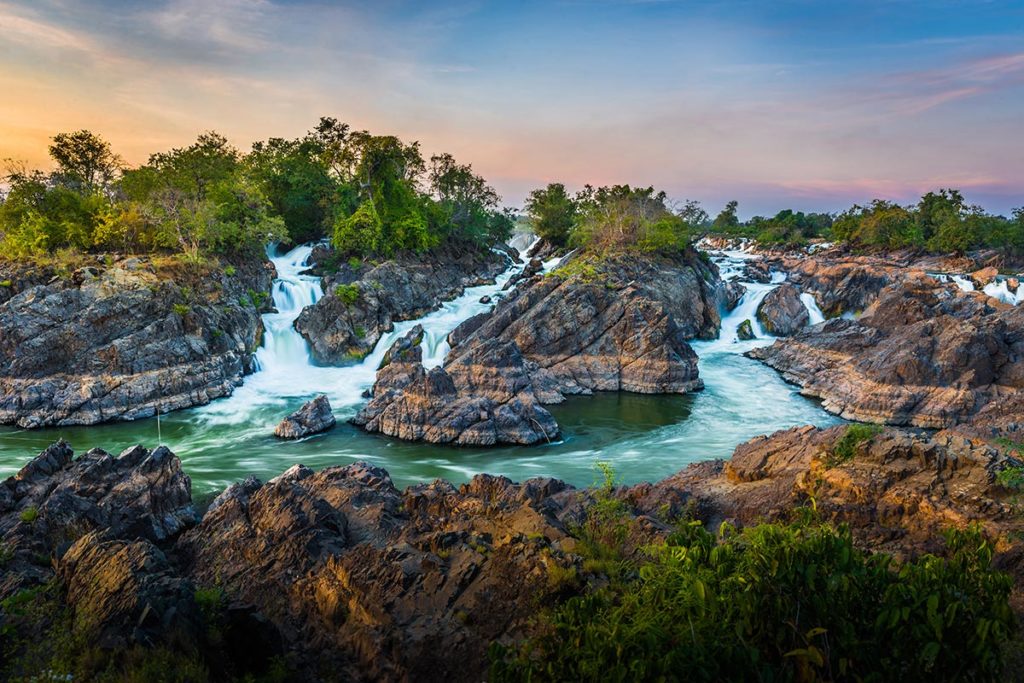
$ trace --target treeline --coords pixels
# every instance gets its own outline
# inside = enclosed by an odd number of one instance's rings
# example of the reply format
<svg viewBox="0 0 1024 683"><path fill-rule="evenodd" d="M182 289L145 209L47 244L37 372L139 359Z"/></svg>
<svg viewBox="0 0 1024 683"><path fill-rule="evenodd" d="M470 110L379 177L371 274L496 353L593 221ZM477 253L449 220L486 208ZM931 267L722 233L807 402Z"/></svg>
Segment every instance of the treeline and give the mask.
<svg viewBox="0 0 1024 683"><path fill-rule="evenodd" d="M617 185L596 188L590 185L571 196L562 183L552 183L541 189L535 190L528 196L525 207L535 233L555 244L605 253L627 250L639 250L647 252L677 252L687 246L700 226L707 222L708 215L696 202L688 201L678 207L671 206L666 193L650 187L645 188Z"/></svg>
<svg viewBox="0 0 1024 683"><path fill-rule="evenodd" d="M316 128L297 140L275 138L253 144L251 153L244 154L215 132L202 133L193 145L151 155L146 165L129 169L105 140L86 130L54 136L49 151L56 169L49 173L11 164L0 191L0 256L29 259L62 250L137 252L164 251L200 258L207 254L258 250L271 241L300 242L329 237L346 256L389 256L402 251L423 252L449 241L484 244L507 238L513 228L513 213L500 207L500 196L468 165L459 164L449 153L424 159L418 144L356 130L332 118L322 118Z"/></svg>
<svg viewBox="0 0 1024 683"><path fill-rule="evenodd" d="M721 235L752 238L764 245L800 246L815 238L847 243L859 247L889 249L912 247L940 253L960 253L979 248L994 248L1018 255L1024 254L1024 208L1015 209L1010 217L989 214L980 206L968 205L960 191L953 189L943 189L924 195L916 205L904 206L877 198L866 206L856 205L838 214L796 212L785 210L769 218L756 216L743 223L737 217L737 201L730 202L706 227L708 232Z"/></svg>

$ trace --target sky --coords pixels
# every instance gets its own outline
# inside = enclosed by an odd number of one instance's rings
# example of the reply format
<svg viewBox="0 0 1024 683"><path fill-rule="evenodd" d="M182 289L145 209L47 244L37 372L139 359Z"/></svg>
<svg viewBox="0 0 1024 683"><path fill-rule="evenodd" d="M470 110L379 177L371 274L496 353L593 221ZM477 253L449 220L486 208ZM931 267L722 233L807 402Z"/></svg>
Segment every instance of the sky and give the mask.
<svg viewBox="0 0 1024 683"><path fill-rule="evenodd" d="M908 203L927 190L952 186L995 213L1024 205L1024 1L894 0L830 1L519 0L515 2L398 0L328 2L324 0L0 0L0 156L47 168L46 144L55 133L86 128L102 134L130 164L144 163L150 153L188 144L202 131L216 129L242 148L267 137L299 137L322 116L333 116L357 128L419 141L427 154L446 151L473 165L515 207L531 189L556 180L569 185L624 183L654 185L677 199L699 199L713 215L727 200L738 199L742 217L785 209L833 211L877 197Z"/></svg>

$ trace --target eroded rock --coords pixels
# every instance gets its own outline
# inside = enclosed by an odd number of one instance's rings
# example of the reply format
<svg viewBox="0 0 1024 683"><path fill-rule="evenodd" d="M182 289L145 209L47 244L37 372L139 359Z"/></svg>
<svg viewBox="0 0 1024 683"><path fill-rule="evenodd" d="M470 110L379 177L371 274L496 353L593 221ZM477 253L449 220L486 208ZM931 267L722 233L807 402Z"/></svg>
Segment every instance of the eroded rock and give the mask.
<svg viewBox="0 0 1024 683"><path fill-rule="evenodd" d="M277 437L287 439L298 439L310 435L326 431L334 426L336 422L328 399L325 395L321 395L306 403L298 410L291 414L278 424L274 431Z"/></svg>

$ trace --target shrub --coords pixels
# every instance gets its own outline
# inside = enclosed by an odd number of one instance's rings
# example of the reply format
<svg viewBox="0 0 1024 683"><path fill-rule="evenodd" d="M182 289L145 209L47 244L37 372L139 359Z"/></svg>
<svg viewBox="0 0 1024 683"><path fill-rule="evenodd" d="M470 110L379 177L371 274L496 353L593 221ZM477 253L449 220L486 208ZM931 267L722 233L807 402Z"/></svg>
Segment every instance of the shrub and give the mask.
<svg viewBox="0 0 1024 683"><path fill-rule="evenodd" d="M229 265L225 266L224 270L224 274L229 277L234 277L236 273L236 269L233 265Z"/></svg>
<svg viewBox="0 0 1024 683"><path fill-rule="evenodd" d="M872 680L997 679L1002 669L1004 648L1015 627L1008 600L1013 580L991 568L992 549L977 528L948 534L946 557L925 555L896 569L889 557L856 549L850 530L806 521L789 524L767 524L736 531L726 525L717 540L697 522L685 524L667 542L648 548L646 560L631 575L565 601L543 616L535 635L514 648L492 645L492 681Z"/></svg>
<svg viewBox="0 0 1024 683"><path fill-rule="evenodd" d="M172 307L174 313L183 318L188 315L190 311L190 307L186 304L182 303L175 303Z"/></svg>
<svg viewBox="0 0 1024 683"><path fill-rule="evenodd" d="M843 435L835 444L825 460L826 467L831 468L848 461L853 458L858 447L881 432L882 428L875 424L849 424Z"/></svg>
<svg viewBox="0 0 1024 683"><path fill-rule="evenodd" d="M20 513L19 518L23 522L31 524L35 522L38 519L39 513L38 509L34 506L28 506Z"/></svg>
<svg viewBox="0 0 1024 683"><path fill-rule="evenodd" d="M351 284L339 284L334 289L334 295L347 305L353 305L358 301L361 295L361 290L357 285Z"/></svg>

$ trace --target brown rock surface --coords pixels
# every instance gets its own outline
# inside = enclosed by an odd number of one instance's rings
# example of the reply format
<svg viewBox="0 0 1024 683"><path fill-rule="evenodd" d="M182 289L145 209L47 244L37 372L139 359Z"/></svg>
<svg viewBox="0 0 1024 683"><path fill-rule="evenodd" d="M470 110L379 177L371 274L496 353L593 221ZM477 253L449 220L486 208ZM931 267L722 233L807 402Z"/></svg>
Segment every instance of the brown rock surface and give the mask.
<svg viewBox="0 0 1024 683"><path fill-rule="evenodd" d="M921 273L887 287L858 321L835 319L774 345L748 352L781 372L787 380L799 384L804 394L821 398L826 409L849 419L921 427L945 427L964 420L992 401L1005 401L1024 387L1024 309L1008 306L982 294L961 292L953 286L943 286Z"/></svg>
<svg viewBox="0 0 1024 683"><path fill-rule="evenodd" d="M768 292L758 307L757 312L758 319L766 332L775 336L786 337L791 336L808 325L809 321L809 314L806 307L800 297L800 292L793 284L786 283Z"/></svg>

